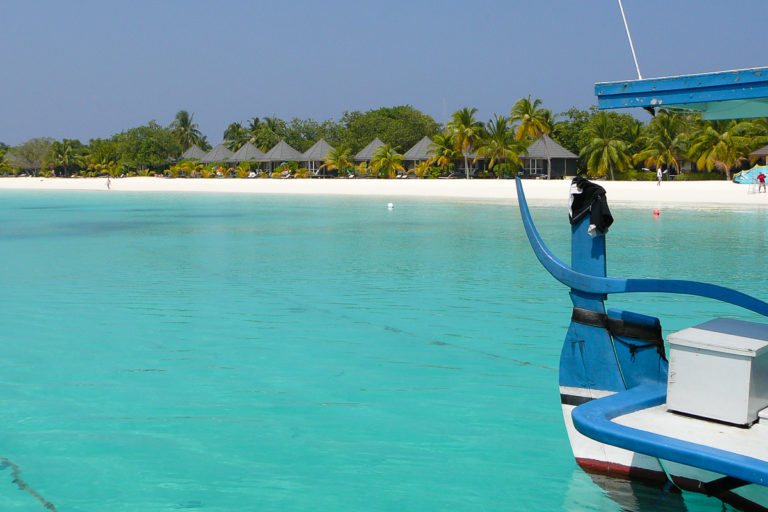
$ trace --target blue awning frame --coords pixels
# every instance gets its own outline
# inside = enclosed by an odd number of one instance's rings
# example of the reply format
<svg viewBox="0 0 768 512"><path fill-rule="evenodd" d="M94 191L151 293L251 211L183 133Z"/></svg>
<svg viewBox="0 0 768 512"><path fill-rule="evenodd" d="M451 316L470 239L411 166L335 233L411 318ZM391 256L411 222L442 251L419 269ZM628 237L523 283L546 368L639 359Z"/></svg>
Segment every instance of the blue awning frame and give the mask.
<svg viewBox="0 0 768 512"><path fill-rule="evenodd" d="M768 117L768 67L757 68L647 79L612 82L595 83L595 93L598 99L598 108L602 110L639 107L649 107L686 110L700 112L705 120L763 117Z"/></svg>

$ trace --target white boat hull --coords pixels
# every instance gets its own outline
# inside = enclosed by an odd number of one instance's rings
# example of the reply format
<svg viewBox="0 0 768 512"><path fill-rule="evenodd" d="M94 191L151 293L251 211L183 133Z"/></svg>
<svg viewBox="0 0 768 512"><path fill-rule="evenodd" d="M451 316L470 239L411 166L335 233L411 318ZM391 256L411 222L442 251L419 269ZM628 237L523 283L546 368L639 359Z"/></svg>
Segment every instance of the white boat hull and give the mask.
<svg viewBox="0 0 768 512"><path fill-rule="evenodd" d="M606 474L619 477L654 482L668 482L670 478L677 488L684 491L706 494L705 484L723 477L724 475L669 461L659 459L599 442L589 438L577 431L573 424L571 413L576 406L563 402L562 407L565 425L572 450L577 464L589 473ZM768 511L768 487L754 484L750 484L726 492L716 497L721 500L742 510ZM604 397L614 393L603 391L560 386L561 397L581 397L586 401Z"/></svg>

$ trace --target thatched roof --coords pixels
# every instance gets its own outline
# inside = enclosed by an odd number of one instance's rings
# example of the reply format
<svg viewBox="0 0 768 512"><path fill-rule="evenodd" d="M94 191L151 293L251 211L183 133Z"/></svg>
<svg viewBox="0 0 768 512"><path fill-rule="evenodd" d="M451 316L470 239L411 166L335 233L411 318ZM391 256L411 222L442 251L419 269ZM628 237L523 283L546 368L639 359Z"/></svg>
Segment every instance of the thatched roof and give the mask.
<svg viewBox="0 0 768 512"><path fill-rule="evenodd" d="M303 154L302 160L307 162L312 161L320 161L324 160L327 155L329 151L335 149L323 139L320 139Z"/></svg>
<svg viewBox="0 0 768 512"><path fill-rule="evenodd" d="M302 154L282 140L265 154L263 161L275 162L302 161Z"/></svg>
<svg viewBox="0 0 768 512"><path fill-rule="evenodd" d="M180 156L179 160L190 159L194 159L201 160L206 156L206 152L194 144L189 148Z"/></svg>
<svg viewBox="0 0 768 512"><path fill-rule="evenodd" d="M253 162L264 161L265 153L257 148L249 142L246 142L229 160L233 162Z"/></svg>
<svg viewBox="0 0 768 512"><path fill-rule="evenodd" d="M425 136L404 154L404 160L410 161L425 160L429 159L432 155L429 152L429 147L433 141L429 137Z"/></svg>
<svg viewBox="0 0 768 512"><path fill-rule="evenodd" d="M578 159L578 156L569 151L545 134L535 141L527 148L527 152L520 155L521 158L539 159L547 159L547 149L550 158L573 159Z"/></svg>
<svg viewBox="0 0 768 512"><path fill-rule="evenodd" d="M215 147L202 158L199 160L204 163L228 162L234 154L223 144L220 144Z"/></svg>
<svg viewBox="0 0 768 512"><path fill-rule="evenodd" d="M768 145L754 151L749 154L750 157L755 157L768 156Z"/></svg>
<svg viewBox="0 0 768 512"><path fill-rule="evenodd" d="M380 147L385 144L377 137L357 154L355 156L353 160L357 162L364 161L370 161L373 157L374 152Z"/></svg>

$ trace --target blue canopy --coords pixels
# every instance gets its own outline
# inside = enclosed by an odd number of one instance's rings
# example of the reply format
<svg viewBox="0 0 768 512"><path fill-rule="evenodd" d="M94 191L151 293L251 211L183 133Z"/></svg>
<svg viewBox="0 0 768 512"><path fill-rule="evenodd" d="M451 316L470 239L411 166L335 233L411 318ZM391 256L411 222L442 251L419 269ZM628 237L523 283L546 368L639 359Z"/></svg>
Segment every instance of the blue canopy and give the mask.
<svg viewBox="0 0 768 512"><path fill-rule="evenodd" d="M734 182L742 184L757 184L758 182L757 177L761 172L767 176L768 176L768 166L755 166L751 169L742 171L734 175L733 180Z"/></svg>
<svg viewBox="0 0 768 512"><path fill-rule="evenodd" d="M708 120L762 117L768 116L768 67L750 69L627 81L596 83L595 88L599 109L609 109L639 107L656 107L701 112L703 119Z"/></svg>

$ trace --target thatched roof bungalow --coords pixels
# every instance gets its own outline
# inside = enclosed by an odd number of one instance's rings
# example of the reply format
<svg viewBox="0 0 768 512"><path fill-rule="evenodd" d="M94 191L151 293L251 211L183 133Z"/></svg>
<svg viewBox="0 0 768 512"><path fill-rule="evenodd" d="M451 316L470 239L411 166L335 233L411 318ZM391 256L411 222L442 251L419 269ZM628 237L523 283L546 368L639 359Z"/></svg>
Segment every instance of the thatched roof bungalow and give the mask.
<svg viewBox="0 0 768 512"><path fill-rule="evenodd" d="M299 162L304 160L301 153L292 147L283 140L282 140L265 154L263 161L267 162L267 167L269 171L273 170L281 164L292 161Z"/></svg>
<svg viewBox="0 0 768 512"><path fill-rule="evenodd" d="M264 161L266 154L249 142L246 142L240 149L235 152L229 161L238 163L243 162L259 162Z"/></svg>
<svg viewBox="0 0 768 512"><path fill-rule="evenodd" d="M206 152L194 144L186 150L179 158L179 160L191 159L202 160L206 156Z"/></svg>
<svg viewBox="0 0 768 512"><path fill-rule="evenodd" d="M204 155L200 160L203 163L222 163L229 162L234 153L231 151L222 143L213 148L213 149Z"/></svg>
<svg viewBox="0 0 768 512"><path fill-rule="evenodd" d="M378 148L385 144L377 137L370 143L358 153L354 156L353 160L356 162L370 162L373 157L373 155Z"/></svg>
<svg viewBox="0 0 768 512"><path fill-rule="evenodd" d="M403 154L406 170L411 170L414 166L431 158L430 147L433 141L427 136L425 136L412 147Z"/></svg>
<svg viewBox="0 0 768 512"><path fill-rule="evenodd" d="M302 155L302 161L306 163L307 170L312 173L317 173L329 152L334 149L331 145L321 138Z"/></svg>
<svg viewBox="0 0 768 512"><path fill-rule="evenodd" d="M521 154L520 157L523 163L523 176L528 177L544 177L548 175L547 166L547 153L552 165L552 169L550 175L551 179L560 179L567 175L575 175L576 173L578 156L569 151L545 134L535 141L528 147L526 152Z"/></svg>

